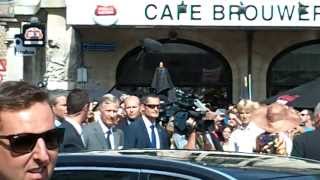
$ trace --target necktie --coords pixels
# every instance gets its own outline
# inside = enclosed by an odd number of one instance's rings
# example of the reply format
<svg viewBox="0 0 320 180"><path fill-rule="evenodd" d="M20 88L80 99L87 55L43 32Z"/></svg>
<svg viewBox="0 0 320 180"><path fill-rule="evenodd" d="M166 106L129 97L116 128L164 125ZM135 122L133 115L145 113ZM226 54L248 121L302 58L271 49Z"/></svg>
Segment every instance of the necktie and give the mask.
<svg viewBox="0 0 320 180"><path fill-rule="evenodd" d="M107 134L106 140L107 146L108 149L112 149L110 140L111 130L109 130L108 129Z"/></svg>
<svg viewBox="0 0 320 180"><path fill-rule="evenodd" d="M156 126L152 125L150 126L151 130L151 147L149 148L156 148L156 140L155 129L154 131L155 127Z"/></svg>

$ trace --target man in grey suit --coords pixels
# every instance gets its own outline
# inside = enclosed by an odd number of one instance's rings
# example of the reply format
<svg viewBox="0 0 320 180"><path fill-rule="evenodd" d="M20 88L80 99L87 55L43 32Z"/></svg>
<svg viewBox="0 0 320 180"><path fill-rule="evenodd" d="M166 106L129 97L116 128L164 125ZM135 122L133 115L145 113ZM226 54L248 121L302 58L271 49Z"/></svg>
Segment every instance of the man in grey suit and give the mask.
<svg viewBox="0 0 320 180"><path fill-rule="evenodd" d="M97 150L118 149L122 149L124 142L124 135L121 129L116 128L115 126L117 123L119 116L118 117L119 102L118 98L110 94L108 94L103 96L99 106L100 116L98 120L94 122L89 124L83 128L84 139L86 150L91 151Z"/></svg>

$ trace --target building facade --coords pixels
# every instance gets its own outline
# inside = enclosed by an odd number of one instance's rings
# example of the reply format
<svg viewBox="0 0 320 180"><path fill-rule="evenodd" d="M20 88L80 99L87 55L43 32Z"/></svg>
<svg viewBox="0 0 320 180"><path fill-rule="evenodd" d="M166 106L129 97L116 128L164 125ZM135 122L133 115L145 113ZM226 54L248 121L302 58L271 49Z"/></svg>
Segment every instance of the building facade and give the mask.
<svg viewBox="0 0 320 180"><path fill-rule="evenodd" d="M22 71L23 79L33 82L46 81L48 89L71 89L75 87L87 88L93 95L100 94L109 90L114 87L130 92L143 92L151 83L154 72L161 60L168 69L175 86L193 88L198 92L210 97L212 101L222 104L235 103L241 98L249 98L260 101L269 96L304 83L319 76L320 68L319 24L320 16L320 4L316 1L276 1L271 0L243 2L230 1L200 2L192 0L186 1L160 1L142 0L130 2L121 0L115 1L85 1L81 3L75 0L51 0L39 1L33 5L35 11L26 15L17 11L14 18L16 22L8 24L10 32L19 29L22 23L32 16L38 16L45 25L47 34L46 47L38 48L36 56L19 58L19 63L23 62L18 72ZM11 53L7 61L18 58ZM142 43L147 39L151 39L151 44ZM212 99L215 94L219 94L216 98ZM7 45L9 53L11 47Z"/></svg>

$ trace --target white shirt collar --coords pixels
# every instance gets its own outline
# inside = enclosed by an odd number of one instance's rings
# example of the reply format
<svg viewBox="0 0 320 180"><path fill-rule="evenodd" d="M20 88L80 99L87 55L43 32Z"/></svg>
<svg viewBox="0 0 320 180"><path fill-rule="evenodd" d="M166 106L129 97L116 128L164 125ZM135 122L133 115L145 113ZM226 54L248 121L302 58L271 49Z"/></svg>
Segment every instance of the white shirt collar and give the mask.
<svg viewBox="0 0 320 180"><path fill-rule="evenodd" d="M67 121L75 128L79 135L82 135L82 129L81 125L76 122L72 119L67 117L65 117L66 122Z"/></svg>
<svg viewBox="0 0 320 180"><path fill-rule="evenodd" d="M142 115L142 118L146 126L146 127L150 128L151 125L154 125L155 127L155 123L152 123L146 116Z"/></svg>
<svg viewBox="0 0 320 180"><path fill-rule="evenodd" d="M109 129L104 123L101 119L100 117L98 120L98 122L100 125L104 133L106 134L110 129L112 134L112 131L113 133L112 128Z"/></svg>

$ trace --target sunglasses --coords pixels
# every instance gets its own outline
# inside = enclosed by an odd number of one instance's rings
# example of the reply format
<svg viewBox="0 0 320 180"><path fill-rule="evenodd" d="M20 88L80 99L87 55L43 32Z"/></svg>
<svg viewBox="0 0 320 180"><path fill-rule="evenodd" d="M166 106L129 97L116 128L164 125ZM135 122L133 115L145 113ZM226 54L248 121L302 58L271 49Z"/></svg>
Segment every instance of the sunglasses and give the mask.
<svg viewBox="0 0 320 180"><path fill-rule="evenodd" d="M158 104L159 105L151 104L146 104L144 105L151 109L156 109L154 108L160 109L160 105Z"/></svg>
<svg viewBox="0 0 320 180"><path fill-rule="evenodd" d="M62 142L63 141L64 133L64 128L55 128L39 134L29 133L24 133L12 135L2 136L0 136L0 139L8 139L10 143L9 147L12 152L19 154L23 154L31 152L34 148L36 144L38 139L41 138L45 141L46 147L50 150L57 149Z"/></svg>

